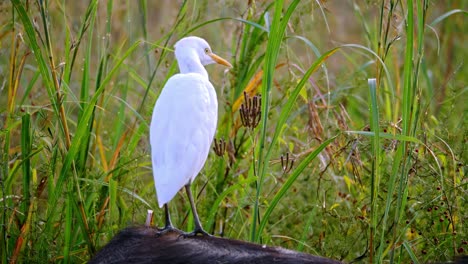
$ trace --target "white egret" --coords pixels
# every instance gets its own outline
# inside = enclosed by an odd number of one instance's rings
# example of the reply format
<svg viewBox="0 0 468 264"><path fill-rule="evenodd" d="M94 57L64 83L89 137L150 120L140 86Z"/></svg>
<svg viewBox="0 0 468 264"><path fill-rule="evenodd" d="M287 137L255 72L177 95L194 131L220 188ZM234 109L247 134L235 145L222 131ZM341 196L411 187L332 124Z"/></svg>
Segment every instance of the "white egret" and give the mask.
<svg viewBox="0 0 468 264"><path fill-rule="evenodd" d="M212 52L210 46L204 39L192 36L181 39L175 45L175 56L179 65L180 73L173 76L168 80L161 93L154 108L150 129L150 139L153 169L153 173L159 207L165 206L166 222L165 231L173 229L168 210L167 203L172 200L179 190L185 186L192 210L195 223L195 230L187 235L207 234L202 228L194 202L190 187L206 161L215 132L217 124L217 118L218 106L216 92L209 80L205 65L216 63L231 67L230 63Z"/></svg>

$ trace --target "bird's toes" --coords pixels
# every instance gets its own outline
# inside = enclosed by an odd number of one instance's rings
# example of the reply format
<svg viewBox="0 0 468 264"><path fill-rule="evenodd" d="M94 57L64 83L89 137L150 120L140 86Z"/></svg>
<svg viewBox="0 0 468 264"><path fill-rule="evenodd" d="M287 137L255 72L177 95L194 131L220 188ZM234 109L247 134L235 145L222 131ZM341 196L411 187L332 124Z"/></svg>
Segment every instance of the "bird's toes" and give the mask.
<svg viewBox="0 0 468 264"><path fill-rule="evenodd" d="M182 237L182 238L199 237L211 237L213 236L202 229L195 229L193 232L189 233L184 233L179 236L179 238Z"/></svg>
<svg viewBox="0 0 468 264"><path fill-rule="evenodd" d="M180 233L184 234L185 233L180 230L176 228L175 228L171 225L169 226L167 226L162 229L158 230L157 234L156 232L156 237L159 237L165 235L166 233L173 232Z"/></svg>

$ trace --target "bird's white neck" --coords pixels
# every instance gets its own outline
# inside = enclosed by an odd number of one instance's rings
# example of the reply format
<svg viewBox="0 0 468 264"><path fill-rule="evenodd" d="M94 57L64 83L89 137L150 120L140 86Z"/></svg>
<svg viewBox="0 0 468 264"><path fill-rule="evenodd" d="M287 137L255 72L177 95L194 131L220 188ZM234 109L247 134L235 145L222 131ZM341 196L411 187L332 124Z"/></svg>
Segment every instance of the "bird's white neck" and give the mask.
<svg viewBox="0 0 468 264"><path fill-rule="evenodd" d="M182 74L187 73L197 73L202 75L207 78L208 78L208 74L197 55L192 52L188 52L190 53L178 54L176 52L176 56L178 63L180 71Z"/></svg>

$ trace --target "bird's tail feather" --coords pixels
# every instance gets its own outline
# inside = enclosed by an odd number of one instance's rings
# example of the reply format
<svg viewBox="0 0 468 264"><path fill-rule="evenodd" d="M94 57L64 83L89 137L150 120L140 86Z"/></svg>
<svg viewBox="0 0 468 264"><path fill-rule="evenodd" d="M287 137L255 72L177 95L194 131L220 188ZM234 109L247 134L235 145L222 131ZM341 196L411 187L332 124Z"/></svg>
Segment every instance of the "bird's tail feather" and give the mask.
<svg viewBox="0 0 468 264"><path fill-rule="evenodd" d="M181 182L177 182L177 179L172 177L166 177L171 174L170 169L158 168L153 170L154 174L154 178L157 197L159 207L161 208L170 201L174 198L174 197L185 184L185 183Z"/></svg>

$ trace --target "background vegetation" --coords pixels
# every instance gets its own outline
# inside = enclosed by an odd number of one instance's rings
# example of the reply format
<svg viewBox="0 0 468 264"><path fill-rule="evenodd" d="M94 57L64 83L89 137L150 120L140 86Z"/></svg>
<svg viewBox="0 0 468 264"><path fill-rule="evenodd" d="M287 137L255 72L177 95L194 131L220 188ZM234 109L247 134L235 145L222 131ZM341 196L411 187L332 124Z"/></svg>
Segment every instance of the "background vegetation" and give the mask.
<svg viewBox="0 0 468 264"><path fill-rule="evenodd" d="M178 71L171 46L185 35L197 35L209 40L215 52L233 62L233 70L209 65L211 80L217 88L220 110L217 139L224 139L225 152L211 153L203 171L193 186L204 227L215 235L285 247L350 262L411 262L446 261L467 251L467 131L466 1L352 1L126 1L33 1L14 0L0 2L0 125L1 227L0 248L2 263L29 262L85 262L123 227L143 224L148 209L157 209L149 155L148 127L154 103L166 80ZM194 228L186 195L178 195L170 205L174 224L185 231ZM242 124L239 112L244 90L250 98L261 95L261 109L242 108L243 113L258 119L258 124ZM163 211L156 210L154 223L162 226Z"/></svg>

